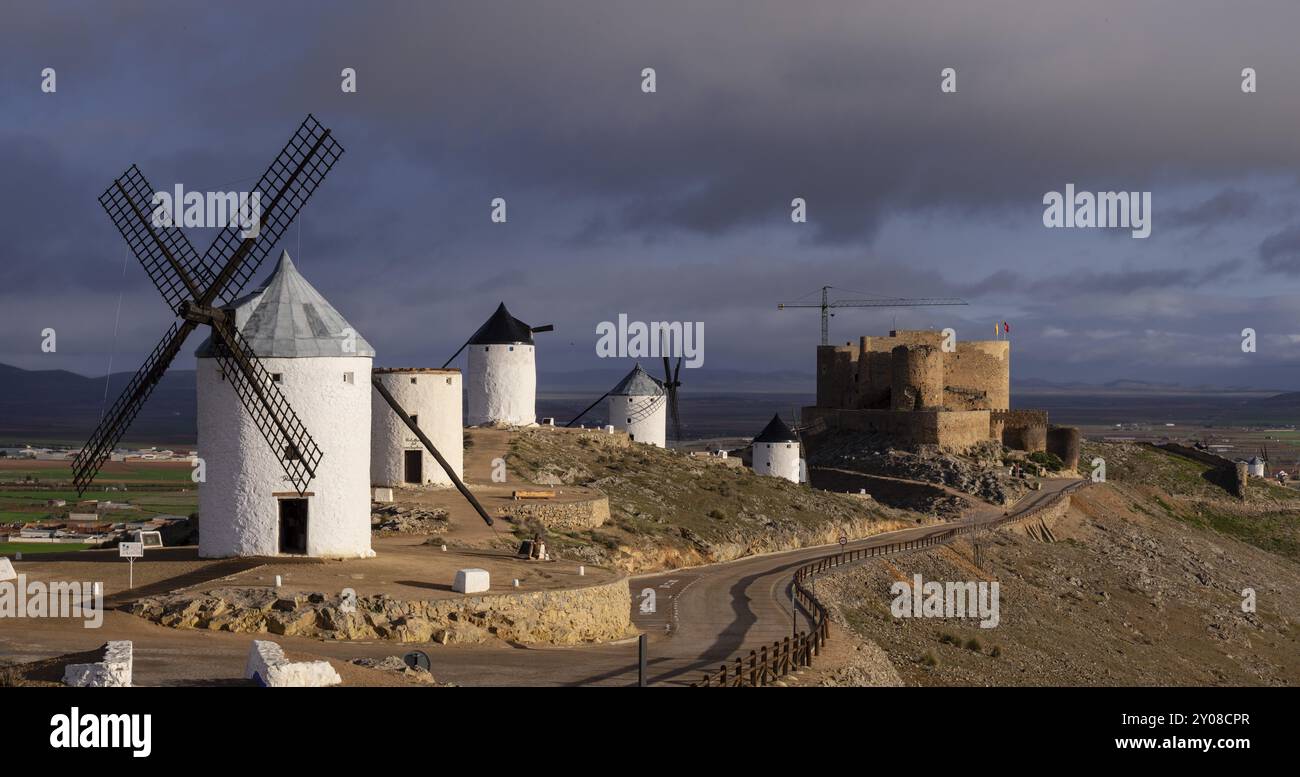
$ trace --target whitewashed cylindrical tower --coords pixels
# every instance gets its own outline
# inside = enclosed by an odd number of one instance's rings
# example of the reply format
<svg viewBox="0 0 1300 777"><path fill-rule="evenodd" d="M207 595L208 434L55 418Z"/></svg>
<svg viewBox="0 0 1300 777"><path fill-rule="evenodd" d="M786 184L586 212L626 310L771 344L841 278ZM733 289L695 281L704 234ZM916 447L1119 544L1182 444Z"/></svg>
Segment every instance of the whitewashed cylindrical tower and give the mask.
<svg viewBox="0 0 1300 777"><path fill-rule="evenodd" d="M663 385L638 365L609 393L607 405L609 423L617 429L627 432L632 441L648 444L663 448L666 444L667 397Z"/></svg>
<svg viewBox="0 0 1300 777"><path fill-rule="evenodd" d="M462 386L460 369L394 368L374 370L374 374L449 463L459 478L463 476ZM438 462L425 448L420 440L391 408L378 392L372 393L371 482L373 486L390 487L417 485L452 485L452 481Z"/></svg>
<svg viewBox="0 0 1300 777"><path fill-rule="evenodd" d="M528 426L536 423L536 373L533 331L528 325L513 317L502 302L493 315L467 343L468 354L467 397L467 426L501 425L506 426Z"/></svg>
<svg viewBox="0 0 1300 777"><path fill-rule="evenodd" d="M197 351L198 456L203 460L205 478L199 485L200 557L301 555L321 557L371 557L370 494L371 372L374 350L298 272L286 252L263 287L230 304L225 310L321 451L322 456L304 494L299 494L286 475L280 458L287 452L272 450L214 357L210 338Z"/></svg>
<svg viewBox="0 0 1300 777"><path fill-rule="evenodd" d="M752 468L758 474L780 477L796 483L801 482L801 468L800 443L794 432L780 419L779 415L774 415L773 419L752 442Z"/></svg>

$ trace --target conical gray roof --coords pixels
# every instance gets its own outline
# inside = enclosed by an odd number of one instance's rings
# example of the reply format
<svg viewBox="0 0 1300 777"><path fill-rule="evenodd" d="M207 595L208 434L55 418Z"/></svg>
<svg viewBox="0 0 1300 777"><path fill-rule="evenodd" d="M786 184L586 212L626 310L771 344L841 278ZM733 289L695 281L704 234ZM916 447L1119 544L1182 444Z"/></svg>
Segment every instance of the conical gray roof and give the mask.
<svg viewBox="0 0 1300 777"><path fill-rule="evenodd" d="M302 357L374 357L374 348L359 335L334 307L298 272L288 253L284 251L274 271L261 288L226 305L226 313L234 315L236 326L257 357L297 358ZM196 356L204 358L213 356L210 335L196 351ZM352 338L347 338L348 330L352 330Z"/></svg>
<svg viewBox="0 0 1300 777"><path fill-rule="evenodd" d="M638 363L610 392L610 395L621 396L658 396L664 394L663 384L645 371Z"/></svg>

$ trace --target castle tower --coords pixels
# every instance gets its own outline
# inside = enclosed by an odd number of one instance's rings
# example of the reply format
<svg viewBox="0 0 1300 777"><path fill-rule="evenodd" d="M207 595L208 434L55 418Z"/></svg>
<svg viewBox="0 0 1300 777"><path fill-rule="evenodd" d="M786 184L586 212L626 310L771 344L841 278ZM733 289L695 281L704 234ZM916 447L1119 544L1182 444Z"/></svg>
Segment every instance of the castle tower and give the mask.
<svg viewBox="0 0 1300 777"><path fill-rule="evenodd" d="M468 412L467 425L472 426L495 425L524 426L536 424L536 376L533 331L528 325L513 317L502 302L496 311L468 342L468 367L467 390Z"/></svg>
<svg viewBox="0 0 1300 777"><path fill-rule="evenodd" d="M667 397L662 384L650 375L637 364L609 394L607 406L609 423L617 429L627 432L633 441L652 445L663 448L666 444Z"/></svg>
<svg viewBox="0 0 1300 777"><path fill-rule="evenodd" d="M374 374L444 457L459 477L463 477L462 386L460 369L405 368L374 370ZM452 482L436 459L425 449L421 441L392 410L378 392L372 392L371 485L383 487L430 484L451 486Z"/></svg>
<svg viewBox="0 0 1300 777"><path fill-rule="evenodd" d="M801 469L800 444L797 436L780 418L778 413L773 418L759 435L752 442L752 469L758 474L779 477L797 483L801 482Z"/></svg>
<svg viewBox="0 0 1300 777"><path fill-rule="evenodd" d="M944 404L943 355L941 350L929 345L899 345L892 349L892 367L891 410L913 410L942 408Z"/></svg>
<svg viewBox="0 0 1300 777"><path fill-rule="evenodd" d="M200 557L300 555L327 557L371 557L370 494L371 370L374 350L298 272L286 251L264 286L227 306L226 311L266 371L270 373L323 454L306 494L301 496L286 480L278 452L272 451L217 363L210 338L197 349L198 449L207 473L199 487Z"/></svg>

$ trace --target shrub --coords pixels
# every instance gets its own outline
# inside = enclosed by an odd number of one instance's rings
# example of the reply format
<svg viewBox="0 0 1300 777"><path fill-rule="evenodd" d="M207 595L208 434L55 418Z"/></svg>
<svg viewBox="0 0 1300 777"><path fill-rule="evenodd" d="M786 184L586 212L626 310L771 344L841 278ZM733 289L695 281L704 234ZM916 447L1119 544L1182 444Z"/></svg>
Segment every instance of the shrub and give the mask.
<svg viewBox="0 0 1300 777"><path fill-rule="evenodd" d="M1050 471L1059 471L1063 468L1063 463L1059 457L1052 453L1043 451L1030 453L1027 459L1030 461L1043 466Z"/></svg>
<svg viewBox="0 0 1300 777"><path fill-rule="evenodd" d="M726 514L720 509L714 508L709 511L707 515L711 518L718 520L722 520L726 518Z"/></svg>
<svg viewBox="0 0 1300 777"><path fill-rule="evenodd" d="M920 658L919 660L922 665L929 667L936 667L939 663L937 659L931 651L926 651Z"/></svg>
<svg viewBox="0 0 1300 777"><path fill-rule="evenodd" d="M965 646L968 650L977 651L982 651L982 646L980 642L975 638L971 638L966 641Z"/></svg>
<svg viewBox="0 0 1300 777"><path fill-rule="evenodd" d="M1002 654L1001 646L995 645L990 652L990 656L994 658L999 658Z"/></svg>
<svg viewBox="0 0 1300 777"><path fill-rule="evenodd" d="M6 663L7 664L0 664L0 687L19 687L25 684L21 673L17 667Z"/></svg>
<svg viewBox="0 0 1300 777"><path fill-rule="evenodd" d="M961 647L961 638L950 633L944 632L939 636L939 642L943 644L949 644L957 647Z"/></svg>

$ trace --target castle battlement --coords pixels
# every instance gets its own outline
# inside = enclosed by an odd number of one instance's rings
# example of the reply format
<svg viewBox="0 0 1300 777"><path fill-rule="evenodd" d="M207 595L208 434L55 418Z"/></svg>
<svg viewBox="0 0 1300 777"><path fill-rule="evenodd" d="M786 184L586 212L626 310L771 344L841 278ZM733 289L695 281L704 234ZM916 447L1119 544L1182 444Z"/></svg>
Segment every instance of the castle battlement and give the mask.
<svg viewBox="0 0 1300 777"><path fill-rule="evenodd" d="M901 445L935 444L949 450L962 450L991 439L1026 451L1045 450L1048 427L1046 411L1010 409L1010 342L1006 340L949 341L941 330L893 330L886 336L862 336L856 344L817 347L817 405L804 409L804 423L814 423L821 427L876 433L891 438Z"/></svg>

